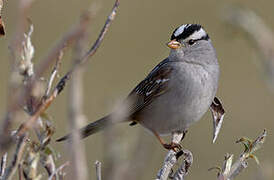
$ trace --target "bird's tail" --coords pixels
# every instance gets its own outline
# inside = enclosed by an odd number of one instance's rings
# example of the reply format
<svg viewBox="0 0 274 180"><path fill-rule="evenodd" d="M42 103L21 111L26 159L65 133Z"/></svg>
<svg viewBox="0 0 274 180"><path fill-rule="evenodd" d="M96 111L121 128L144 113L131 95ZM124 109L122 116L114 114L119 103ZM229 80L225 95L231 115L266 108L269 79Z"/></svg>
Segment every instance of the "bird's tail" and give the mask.
<svg viewBox="0 0 274 180"><path fill-rule="evenodd" d="M115 124L114 120L108 115L96 121L91 123L84 127L79 130L80 135L82 139L87 137L100 131L114 124ZM70 138L71 138L72 134L71 133L69 134L64 136L56 140L58 142L66 140Z"/></svg>

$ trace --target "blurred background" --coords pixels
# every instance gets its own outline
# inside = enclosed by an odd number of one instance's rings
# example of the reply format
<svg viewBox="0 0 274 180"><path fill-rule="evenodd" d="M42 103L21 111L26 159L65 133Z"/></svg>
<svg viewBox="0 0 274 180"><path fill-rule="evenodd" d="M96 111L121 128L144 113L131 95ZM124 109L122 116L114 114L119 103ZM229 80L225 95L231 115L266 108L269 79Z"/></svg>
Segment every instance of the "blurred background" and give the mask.
<svg viewBox="0 0 274 180"><path fill-rule="evenodd" d="M125 1L121 0L118 14L104 40L102 45L86 66L84 82L84 113L86 117L86 123L93 121L109 113L117 103L125 97L149 72L156 64L168 56L169 50L165 44L169 39L173 30L181 24L190 23L198 23L204 26L212 40L217 52L221 70L220 82L217 96L222 100L226 113L222 129L216 143L212 145L212 119L209 111L200 122L192 126L182 144L184 148L193 152L194 162L187 179L215 179L216 173L207 171L211 167L222 164L225 153L232 153L237 157L244 148L234 142L242 136L254 138L266 128L268 133L264 147L257 152L261 167L257 165L255 161L250 161L248 169L241 173L238 179L247 180L255 179L260 173L273 178L274 166L274 143L273 139L274 123L273 115L274 99L274 92L267 83L262 73L263 69L258 68L260 62L256 47L247 40L246 35L225 22L224 19L228 6L235 5L250 9L260 16L269 27L274 30L273 11L274 1L266 1L262 2L254 0L244 1L232 0L228 1L216 0L205 1L199 0L160 0L151 0ZM94 161L98 160L102 162L102 172L106 179L114 168L119 168L120 175L125 172L127 179L154 179L160 168L167 151L161 146L154 136L139 126L130 127L126 124L120 124L108 131L99 133L84 140L86 147L88 168L90 179L94 179L95 175ZM66 0L51 0L43 1L39 0L33 3L29 17L34 25L34 32L32 38L35 49L34 64L43 57L57 40L75 24L84 10L95 4L99 9L89 25L88 45L91 45L97 37L114 2L115 1L85 0L80 1ZM7 35L0 40L0 84L0 113L4 114L6 106L9 55L8 46L11 37L15 30L17 1L8 1L5 5L2 13L5 21ZM59 137L68 132L67 98L68 94L66 88L47 112L52 118L56 129L55 138ZM51 146L61 155L60 164L69 158L66 143L58 143L52 142ZM63 75L71 65L71 53L67 52L64 57L59 74ZM108 152L122 151L121 157L114 157ZM141 158L142 163L138 162Z"/></svg>

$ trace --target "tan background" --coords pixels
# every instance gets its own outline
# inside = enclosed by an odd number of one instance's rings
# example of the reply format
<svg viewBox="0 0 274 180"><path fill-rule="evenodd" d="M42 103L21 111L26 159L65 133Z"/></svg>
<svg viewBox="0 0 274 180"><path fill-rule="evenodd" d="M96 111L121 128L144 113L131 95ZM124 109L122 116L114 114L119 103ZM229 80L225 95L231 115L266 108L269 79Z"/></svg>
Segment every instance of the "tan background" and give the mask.
<svg viewBox="0 0 274 180"><path fill-rule="evenodd" d="M215 179L215 172L208 172L207 169L213 166L221 164L225 153L229 152L237 155L244 148L234 143L236 139L243 136L255 137L266 127L269 133L264 148L257 153L262 165L273 169L274 163L273 149L274 145L273 137L274 123L273 119L274 95L267 87L256 66L257 57L254 49L248 43L241 34L230 30L223 22L222 18L225 7L235 3L250 8L260 15L270 27L274 30L273 15L273 1L261 1L251 0L247 1L195 0L150 0L126 1L122 0L117 17L99 50L88 65L85 77L85 113L89 121L93 121L109 112L114 104L122 98L160 61L168 55L168 48L164 45L169 39L171 33L178 25L186 23L199 23L203 25L209 34L216 48L221 68L221 74L218 95L222 100L227 112L222 130L216 144L211 144L212 134L212 121L209 113L198 123L193 126L183 143L184 147L192 151L194 155L194 162L188 180L201 179ZM46 1L36 1L33 5L29 16L32 20L34 25L33 43L36 49L35 60L45 55L51 45L59 39L77 20L82 11L90 6L91 1L84 0L80 1L72 0L48 0ZM130 128L125 124L118 127L127 138L114 138L114 141L123 145L128 144L134 149L133 143L140 129L146 139L147 146L151 146L152 151L146 163L146 171L139 175L141 179L151 179L155 177L166 152L160 145L155 138L142 128L138 127ZM0 40L0 93L0 113L4 113L7 90L8 68L8 53L7 46L15 27L16 1L8 1L3 10L3 16L6 23L7 36ZM67 132L67 121L66 106L67 90L65 90L49 110L54 122L57 131L54 137L58 137ZM87 147L90 177L94 177L94 163L97 159L102 161L104 168L104 144L102 140L102 133L98 134L85 140ZM91 22L90 29L89 43L91 44L97 36L114 1L101 1L97 0L96 3L101 7L96 16ZM255 179L255 174L259 173L259 168L254 161L250 161L248 169L240 175L239 179L246 180ZM62 156L60 163L67 159L66 146L53 142L52 144ZM60 74L63 74L70 64L70 55L65 55ZM131 162L129 170L134 172L135 162Z"/></svg>

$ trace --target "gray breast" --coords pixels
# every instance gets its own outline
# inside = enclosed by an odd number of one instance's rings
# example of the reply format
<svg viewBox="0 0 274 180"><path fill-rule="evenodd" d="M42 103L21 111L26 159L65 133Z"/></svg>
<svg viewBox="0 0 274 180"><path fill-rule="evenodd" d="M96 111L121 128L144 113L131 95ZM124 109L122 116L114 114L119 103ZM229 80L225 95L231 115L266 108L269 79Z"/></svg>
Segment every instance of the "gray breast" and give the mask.
<svg viewBox="0 0 274 180"><path fill-rule="evenodd" d="M209 70L205 69L200 65L189 63L183 62L174 63L174 69L173 73L170 78L169 87L167 92L161 96L157 97L153 102L142 110L142 116L143 118L140 122L144 127L157 133L161 135L167 135L175 131L182 131L186 129L193 123L199 120L205 113L208 109L215 95L217 89L218 73L207 71Z"/></svg>

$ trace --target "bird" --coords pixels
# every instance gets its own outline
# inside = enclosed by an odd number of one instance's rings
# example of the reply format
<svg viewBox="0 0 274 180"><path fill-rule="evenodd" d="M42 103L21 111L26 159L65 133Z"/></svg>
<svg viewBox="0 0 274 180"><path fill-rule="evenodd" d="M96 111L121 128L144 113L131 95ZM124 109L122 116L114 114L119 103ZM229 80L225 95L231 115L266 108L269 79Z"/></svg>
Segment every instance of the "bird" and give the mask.
<svg viewBox="0 0 274 180"><path fill-rule="evenodd" d="M85 138L115 124L122 122L128 122L131 126L139 124L154 134L165 149L173 149L180 148L180 144L172 142L167 144L161 137L175 133L182 133L185 135L191 125L199 121L208 110L217 92L219 75L219 65L215 49L208 34L200 24L183 24L174 30L169 41L166 45L170 48L169 56L162 61L148 74L146 78L137 85L129 94L121 104L108 115L79 129L81 138ZM69 134L57 139L58 142L69 139L73 134Z"/></svg>

